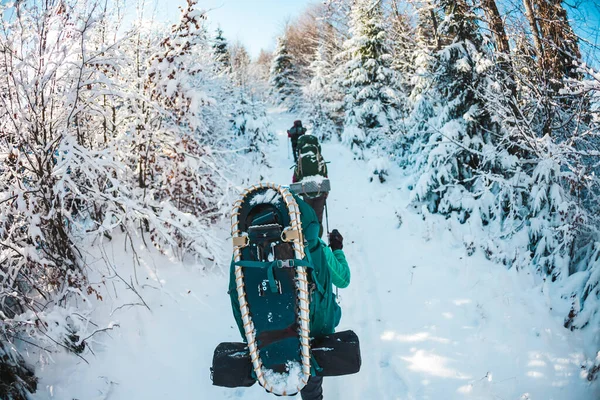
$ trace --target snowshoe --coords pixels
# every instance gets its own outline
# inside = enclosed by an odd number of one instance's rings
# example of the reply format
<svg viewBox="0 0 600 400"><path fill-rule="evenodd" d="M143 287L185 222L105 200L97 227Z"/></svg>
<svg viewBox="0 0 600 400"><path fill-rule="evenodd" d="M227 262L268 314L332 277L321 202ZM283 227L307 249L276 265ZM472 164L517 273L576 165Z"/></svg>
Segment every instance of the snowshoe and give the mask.
<svg viewBox="0 0 600 400"><path fill-rule="evenodd" d="M246 191L241 199L235 203L232 218L232 226L236 289L253 378L269 392L279 395L291 395L301 391L311 374L309 315L310 303L308 282L312 267L305 254L299 208L292 194L285 188L271 184L261 184ZM215 380L217 370L213 366L213 383L218 384L220 378ZM237 382L249 382L245 378Z"/></svg>

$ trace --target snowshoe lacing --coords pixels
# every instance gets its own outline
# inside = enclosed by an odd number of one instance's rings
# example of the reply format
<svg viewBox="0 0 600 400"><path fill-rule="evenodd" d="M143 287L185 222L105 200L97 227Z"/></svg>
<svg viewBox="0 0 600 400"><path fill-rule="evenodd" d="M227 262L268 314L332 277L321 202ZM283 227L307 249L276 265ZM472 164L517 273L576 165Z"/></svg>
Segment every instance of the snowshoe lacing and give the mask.
<svg viewBox="0 0 600 400"><path fill-rule="evenodd" d="M241 208L247 197L256 191L263 189L273 189L281 195L287 208L291 223L289 227L285 228L282 240L292 243L296 259L303 260L305 256L299 206L291 193L287 188L271 183L261 183L246 190L240 199L235 202L232 213L232 230L234 262L241 262L242 248L248 246L248 239L241 231L239 225L239 219ZM243 272L241 266L236 266L235 271L236 286L244 330L253 367L256 378L263 388L273 394L286 396L296 394L283 392L276 388L265 379L265 373L257 344L255 331L246 297ZM310 303L307 272L305 267L296 265L296 277L299 305L298 321L302 363L302 377L296 391L300 392L307 383L311 375L310 334L309 323L310 319L309 308Z"/></svg>

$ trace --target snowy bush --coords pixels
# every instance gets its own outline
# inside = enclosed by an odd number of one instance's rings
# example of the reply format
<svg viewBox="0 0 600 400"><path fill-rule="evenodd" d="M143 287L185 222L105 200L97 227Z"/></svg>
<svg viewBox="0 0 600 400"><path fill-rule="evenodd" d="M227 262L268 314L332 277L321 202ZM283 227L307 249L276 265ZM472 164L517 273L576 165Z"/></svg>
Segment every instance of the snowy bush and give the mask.
<svg viewBox="0 0 600 400"><path fill-rule="evenodd" d="M239 100L236 104L232 120L233 133L240 138L236 141L245 152L255 156L254 160L257 164L261 164L269 165L266 155L267 149L274 141L275 137L271 127L271 121L266 114L266 109L263 103L251 93L246 93L247 89L239 88Z"/></svg>
<svg viewBox="0 0 600 400"><path fill-rule="evenodd" d="M103 295L87 281L87 275L97 267L87 264L83 247L98 237L112 238L115 230L146 234L161 251L180 257L187 255L212 260L218 247L208 228L223 214L223 160L213 155L215 151L232 149L228 109L216 103L224 91L224 80L216 76L214 56L205 28L205 14L189 1L179 21L169 32L138 23L122 37L105 32L120 32L115 10L82 0L66 3L19 2L0 6L4 26L0 34L0 72L9 79L1 80L0 125L1 129L0 154L0 313L3 335L10 340L27 337L33 343L42 342L47 349L64 348L77 352L84 351L88 328L89 311L71 308L72 300L92 298L101 301ZM35 381L22 375L19 356L1 357L0 368L16 368L23 381L17 379L14 395L35 389Z"/></svg>

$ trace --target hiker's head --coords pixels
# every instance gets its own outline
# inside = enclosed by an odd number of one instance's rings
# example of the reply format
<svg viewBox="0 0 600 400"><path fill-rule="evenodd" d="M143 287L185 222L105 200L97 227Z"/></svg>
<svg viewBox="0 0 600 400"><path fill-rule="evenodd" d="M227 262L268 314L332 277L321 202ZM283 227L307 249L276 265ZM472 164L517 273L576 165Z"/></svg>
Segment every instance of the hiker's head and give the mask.
<svg viewBox="0 0 600 400"><path fill-rule="evenodd" d="M302 123L301 120L295 120L294 123L294 127L302 127Z"/></svg>

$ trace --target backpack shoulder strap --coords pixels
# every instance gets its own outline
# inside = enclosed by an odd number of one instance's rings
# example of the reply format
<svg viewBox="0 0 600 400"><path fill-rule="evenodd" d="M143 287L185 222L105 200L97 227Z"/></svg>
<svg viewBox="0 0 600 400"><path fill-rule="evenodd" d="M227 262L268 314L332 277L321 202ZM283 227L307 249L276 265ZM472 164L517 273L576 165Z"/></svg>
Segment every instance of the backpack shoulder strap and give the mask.
<svg viewBox="0 0 600 400"><path fill-rule="evenodd" d="M305 252L308 263L313 267L311 269L310 267L310 272L313 283L314 282L317 289L321 295L325 295L326 291L324 287L320 284L316 276L314 265L311 254L311 249L308 248L308 246L305 246ZM324 244L324 242L320 239L319 238L317 247L314 249L321 249Z"/></svg>

